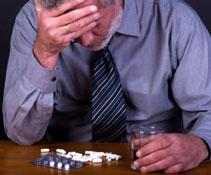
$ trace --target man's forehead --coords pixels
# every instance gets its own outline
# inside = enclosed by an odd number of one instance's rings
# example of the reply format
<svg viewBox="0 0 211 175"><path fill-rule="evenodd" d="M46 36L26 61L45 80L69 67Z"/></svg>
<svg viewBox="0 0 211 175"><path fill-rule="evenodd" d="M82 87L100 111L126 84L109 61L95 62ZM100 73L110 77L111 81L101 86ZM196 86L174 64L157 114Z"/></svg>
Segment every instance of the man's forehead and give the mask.
<svg viewBox="0 0 211 175"><path fill-rule="evenodd" d="M37 0L45 7L50 8L54 8L64 3L70 2L73 1L73 2L78 0ZM106 1L105 2L108 0L84 0L84 2L80 4L76 7L74 8L76 9L84 7L88 5L95 5L99 8L101 4L101 2L102 2Z"/></svg>
<svg viewBox="0 0 211 175"><path fill-rule="evenodd" d="M100 0L85 0L85 1L77 6L76 5L76 9L84 7L90 5L96 5L98 8L100 4Z"/></svg>

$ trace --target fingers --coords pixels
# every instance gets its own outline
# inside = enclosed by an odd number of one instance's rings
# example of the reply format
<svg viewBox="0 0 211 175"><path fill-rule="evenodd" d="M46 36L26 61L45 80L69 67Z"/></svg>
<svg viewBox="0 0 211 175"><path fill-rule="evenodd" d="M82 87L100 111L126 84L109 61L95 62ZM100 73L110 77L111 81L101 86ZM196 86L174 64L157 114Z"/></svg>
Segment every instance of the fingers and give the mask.
<svg viewBox="0 0 211 175"><path fill-rule="evenodd" d="M66 25L75 21L82 18L86 18L88 15L89 17L88 19L96 20L95 19L96 14L99 16L99 13L98 13L93 14L94 12L97 12L97 7L94 5L90 5L92 6L87 6L83 8L71 11L63 15L59 16L57 21L63 23L60 23L60 26L65 25ZM93 15L91 15L92 13ZM57 25L59 26L59 24Z"/></svg>
<svg viewBox="0 0 211 175"><path fill-rule="evenodd" d="M170 174L174 173L178 173L182 171L187 170L185 169L184 168L183 164L179 163L180 164L177 164L165 170L164 169L164 173L172 173Z"/></svg>
<svg viewBox="0 0 211 175"><path fill-rule="evenodd" d="M67 26L60 27L60 30L57 30L56 34L55 32L51 34L51 38L53 38L52 44L53 42L57 47L55 48L60 48L58 47L59 45L63 48L69 45L70 41L72 41L72 40L77 38L81 36L80 35L96 26L98 24L95 22L91 22L90 24L86 25L78 30L74 32L72 32L68 31L72 29L67 28ZM57 37L58 34L61 37Z"/></svg>
<svg viewBox="0 0 211 175"><path fill-rule="evenodd" d="M98 8L94 5L90 5L79 8L76 7L81 3L86 0L78 1L80 0L71 0L60 5L54 8L47 9L40 4L38 0L33 0L35 1L37 16L38 29L38 33L36 41L34 48L40 48L35 50L39 50L40 53L46 53L49 55L56 55L69 44L72 40L77 38L83 33L88 31L97 25L97 21L98 21L101 15L97 12Z"/></svg>
<svg viewBox="0 0 211 175"><path fill-rule="evenodd" d="M178 155L171 155L167 156L166 154L162 154L161 152L159 153L157 153L152 156L150 156L136 160L134 163L134 165L136 168L140 168L140 171L144 173L148 173L156 171L160 171L163 170L175 173L176 172L184 171L184 166L183 168L184 162L182 162L181 157Z"/></svg>
<svg viewBox="0 0 211 175"><path fill-rule="evenodd" d="M143 166L148 165L159 161L163 159L164 159L170 155L167 152L170 150L168 149L163 149L158 151L157 151L150 154L139 157L139 159L135 161L138 164L136 165Z"/></svg>
<svg viewBox="0 0 211 175"><path fill-rule="evenodd" d="M138 157L143 157L157 151L162 150L166 150L164 151L168 150L168 147L170 147L172 143L168 138L169 137L159 136L158 135L156 136L147 138L143 140L140 140L142 146L140 148L137 152L136 155Z"/></svg>
<svg viewBox="0 0 211 175"><path fill-rule="evenodd" d="M65 29L64 34L78 31L79 30L85 26L99 19L100 17L99 13L95 13L97 14L91 15L89 16L81 19L77 21L75 21L71 23L66 24L66 26L64 26L66 27L62 26L63 30L65 28ZM95 23L97 23L96 21Z"/></svg>
<svg viewBox="0 0 211 175"><path fill-rule="evenodd" d="M144 173L149 173L151 172L164 170L168 172L172 172L174 173L184 171L183 162L181 162L179 155L172 155L174 156L169 156L163 159L161 159L158 161L156 161L153 163L145 165L145 161L144 164L141 160L141 159L136 161L136 164L133 165L137 168L140 168L140 171Z"/></svg>
<svg viewBox="0 0 211 175"><path fill-rule="evenodd" d="M86 0L71 0L69 1L68 1L60 5L54 9L53 9L51 13L52 13L55 17L63 14L66 13L66 12L71 10L78 5L85 1Z"/></svg>
<svg viewBox="0 0 211 175"><path fill-rule="evenodd" d="M39 14L44 10L45 10L51 14L51 17L54 17L59 16L67 12L68 11L72 10L73 8L85 1L86 0L71 0L61 4L57 7L50 9L47 10L42 7L42 6L39 2L39 0L34 0L36 8L36 11L39 17Z"/></svg>
<svg viewBox="0 0 211 175"><path fill-rule="evenodd" d="M73 10L68 12L64 14L62 12L66 10L67 8L66 6L72 2L66 3L62 4L56 8L52 9L43 9L43 7L39 4L38 0L35 0L36 5L36 9L38 18L38 22L39 28L43 28L46 31L48 31L52 33L65 34L74 32L79 30L87 25L96 21L100 19L100 14L96 11L98 10L96 6L92 5L86 6L82 8ZM53 18L53 13L55 16L56 12L54 11L58 11L58 9L60 9L59 11L63 14L62 15L54 17ZM71 6L72 8L75 4ZM57 30L57 32L54 31Z"/></svg>
<svg viewBox="0 0 211 175"><path fill-rule="evenodd" d="M153 138L138 139L134 144L140 144L140 145L144 144L137 152L136 154L138 158L134 163L134 167L139 168L143 172L151 172L163 170L167 173L176 173L190 169L196 167L203 159L199 156L204 153L204 149L201 149L203 146L198 138L194 136L186 134L165 134L163 135L157 136Z"/></svg>
<svg viewBox="0 0 211 175"><path fill-rule="evenodd" d="M95 22L93 22L83 27L79 30L76 31L72 33L70 33L66 35L64 35L66 40L69 42L74 39L78 38L79 37L84 33L87 31L88 31L96 26L98 24Z"/></svg>
<svg viewBox="0 0 211 175"><path fill-rule="evenodd" d="M163 134L156 134L158 135L153 135L146 137L138 139L135 139L134 141L134 145L138 145L136 146L141 145L142 146L148 144L149 143L158 137L163 136Z"/></svg>

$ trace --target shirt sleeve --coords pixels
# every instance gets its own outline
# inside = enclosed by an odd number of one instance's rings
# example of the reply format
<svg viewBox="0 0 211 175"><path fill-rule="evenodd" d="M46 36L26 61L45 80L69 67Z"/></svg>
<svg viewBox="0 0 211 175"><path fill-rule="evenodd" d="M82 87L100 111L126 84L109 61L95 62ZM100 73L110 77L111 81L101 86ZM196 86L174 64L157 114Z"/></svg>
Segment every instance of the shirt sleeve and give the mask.
<svg viewBox="0 0 211 175"><path fill-rule="evenodd" d="M174 62L175 68L174 77L171 84L174 98L177 104L182 110L184 126L185 129L188 133L196 135L203 139L208 145L210 150L211 146L211 43L210 36L208 32L197 15L194 13L190 12L190 16L187 8L181 8L177 11L180 17L177 16L177 20L179 21L177 26L174 26L174 35L173 40L176 52Z"/></svg>
<svg viewBox="0 0 211 175"><path fill-rule="evenodd" d="M8 137L15 142L22 145L30 145L41 139L44 135L48 125L49 120L52 114L54 101L54 93L56 86L56 79L58 75L57 70L48 70L41 66L33 55L33 46L36 38L37 32L36 16L32 1L31 1L25 5L18 15L15 23L11 40L11 44L10 55L8 63L5 85L3 104L4 126Z"/></svg>

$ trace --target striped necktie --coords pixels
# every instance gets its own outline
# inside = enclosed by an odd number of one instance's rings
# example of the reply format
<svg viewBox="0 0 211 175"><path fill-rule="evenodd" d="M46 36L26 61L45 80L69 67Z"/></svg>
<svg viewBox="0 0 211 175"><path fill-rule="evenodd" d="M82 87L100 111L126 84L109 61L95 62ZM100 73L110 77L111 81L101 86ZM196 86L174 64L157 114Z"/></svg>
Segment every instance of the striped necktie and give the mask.
<svg viewBox="0 0 211 175"><path fill-rule="evenodd" d="M96 59L93 65L92 74L93 83L92 92L92 131L93 141L98 142L125 142L127 133L126 126L126 112L125 103L118 73L111 54L107 45L106 47L98 52Z"/></svg>

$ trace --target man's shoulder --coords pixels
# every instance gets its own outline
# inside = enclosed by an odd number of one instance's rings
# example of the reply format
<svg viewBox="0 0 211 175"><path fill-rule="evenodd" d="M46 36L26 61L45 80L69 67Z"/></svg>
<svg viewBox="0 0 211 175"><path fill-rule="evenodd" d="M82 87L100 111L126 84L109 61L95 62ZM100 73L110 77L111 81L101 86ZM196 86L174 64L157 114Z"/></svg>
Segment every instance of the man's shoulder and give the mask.
<svg viewBox="0 0 211 175"><path fill-rule="evenodd" d="M192 19L196 18L197 14L184 0L135 0L138 7L139 5L140 9L141 12L141 9L146 8L147 10L151 10L151 12L160 13L159 15L163 16L162 17L166 16L168 19L171 15L171 17L180 18L180 19L182 18L187 21L192 21ZM149 9L150 8L152 9Z"/></svg>
<svg viewBox="0 0 211 175"><path fill-rule="evenodd" d="M17 19L24 19L24 17L31 18L36 18L36 14L35 5L33 0L29 0L21 9L17 16Z"/></svg>
<svg viewBox="0 0 211 175"><path fill-rule="evenodd" d="M29 32L30 33L33 27L35 30L37 27L37 18L36 14L35 5L33 0L29 0L21 9L16 17L15 26L17 26L21 28L23 28Z"/></svg>
<svg viewBox="0 0 211 175"><path fill-rule="evenodd" d="M167 7L172 11L173 11L176 16L180 17L184 17L188 20L191 20L197 16L196 12L192 8L192 7L183 0L156 0L154 1L158 1L158 2L166 7Z"/></svg>
<svg viewBox="0 0 211 175"><path fill-rule="evenodd" d="M151 4L155 5L159 5L160 7L164 7L168 9L171 8L171 9L175 9L179 7L189 8L189 5L183 0L135 0L137 4L141 3L143 5Z"/></svg>
<svg viewBox="0 0 211 175"><path fill-rule="evenodd" d="M15 23L13 29L14 35L16 35L16 39L19 38L23 37L22 36L30 38L34 41L36 37L37 33L38 26L37 23L37 18L36 14L35 5L33 0L29 0L21 9L16 17Z"/></svg>

